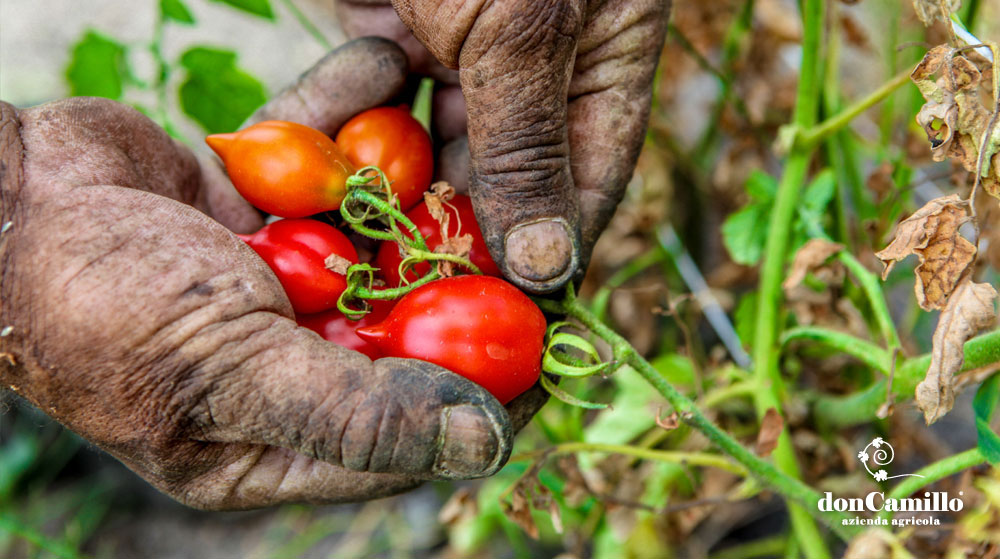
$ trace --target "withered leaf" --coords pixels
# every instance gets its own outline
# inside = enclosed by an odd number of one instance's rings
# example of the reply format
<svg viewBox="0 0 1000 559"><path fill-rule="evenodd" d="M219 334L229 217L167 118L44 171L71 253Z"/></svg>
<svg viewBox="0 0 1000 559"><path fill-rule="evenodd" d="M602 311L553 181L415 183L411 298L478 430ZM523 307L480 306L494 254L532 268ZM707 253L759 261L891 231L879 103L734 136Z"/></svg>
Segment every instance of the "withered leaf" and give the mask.
<svg viewBox="0 0 1000 559"><path fill-rule="evenodd" d="M828 259L843 249L843 245L817 238L809 241L799 249L794 258L790 273L781 286L787 291L802 283L808 273L819 267Z"/></svg>
<svg viewBox="0 0 1000 559"><path fill-rule="evenodd" d="M667 431L671 431L678 428L680 424L677 412L671 413L668 417L663 417L662 418L658 410L655 420L656 425Z"/></svg>
<svg viewBox="0 0 1000 559"><path fill-rule="evenodd" d="M950 410L954 403L953 377L961 368L964 361L964 343L982 329L992 324L997 316L993 305L998 293L991 285L973 282L969 276L965 276L954 292L940 316L932 341L931 362L924 380L916 387L916 403L924 414L927 424L931 424Z"/></svg>
<svg viewBox="0 0 1000 559"><path fill-rule="evenodd" d="M960 9L961 5L961 0L913 0L914 9L921 22L926 26L932 25L936 19L947 23L950 14Z"/></svg>
<svg viewBox="0 0 1000 559"><path fill-rule="evenodd" d="M523 483L519 483L513 491L510 502L502 501L502 509L505 516L520 527L531 537L537 540L539 532L532 517L526 490Z"/></svg>
<svg viewBox="0 0 1000 559"><path fill-rule="evenodd" d="M442 507L438 515L438 520L441 524L448 525L452 525L465 518L470 518L478 515L478 507L475 499L470 489L466 488L460 488L454 492L448 500Z"/></svg>
<svg viewBox="0 0 1000 559"><path fill-rule="evenodd" d="M467 234L455 237L447 237L439 246L435 248L434 252L438 253L451 254L467 259L470 255L473 243L473 238L471 234ZM452 277L457 271L458 266L454 263L446 260L442 260L437 263L438 273L444 277Z"/></svg>
<svg viewBox="0 0 1000 559"><path fill-rule="evenodd" d="M894 264L912 254L918 255L920 262L915 271L916 276L915 291L920 306L925 310L940 309L944 307L949 297L975 258L977 248L958 233L960 226L968 220L967 204L956 194L932 200L898 225L895 238L887 247L875 255L886 264L882 277L886 279Z"/></svg>
<svg viewBox="0 0 1000 559"><path fill-rule="evenodd" d="M766 411L764 416L761 420L761 424L756 443L756 452L759 456L766 457L775 449L778 443L778 439L784 427L784 421L781 415L775 408L771 407Z"/></svg>
<svg viewBox="0 0 1000 559"><path fill-rule="evenodd" d="M984 71L991 75L992 67L981 71L961 50L942 45L930 50L910 75L927 102L917 114L917 121L923 128L931 144L932 157L939 162L950 158L959 162L966 170L981 175L984 191L1000 199L1000 128L995 117L996 104L992 101L987 109L982 100L992 96L992 79L983 79Z"/></svg>
<svg viewBox="0 0 1000 559"><path fill-rule="evenodd" d="M339 274L346 275L349 267L353 264L351 261L335 253L331 253L324 261L324 265L327 269Z"/></svg>
<svg viewBox="0 0 1000 559"><path fill-rule="evenodd" d="M924 310L942 309L960 280L974 260L977 252L976 246L959 234L958 229L967 218L966 210L953 206L947 206L943 212L928 219L928 223L933 232L925 248L914 250L921 260L921 264L915 269L918 279L915 285L917 299Z"/></svg>

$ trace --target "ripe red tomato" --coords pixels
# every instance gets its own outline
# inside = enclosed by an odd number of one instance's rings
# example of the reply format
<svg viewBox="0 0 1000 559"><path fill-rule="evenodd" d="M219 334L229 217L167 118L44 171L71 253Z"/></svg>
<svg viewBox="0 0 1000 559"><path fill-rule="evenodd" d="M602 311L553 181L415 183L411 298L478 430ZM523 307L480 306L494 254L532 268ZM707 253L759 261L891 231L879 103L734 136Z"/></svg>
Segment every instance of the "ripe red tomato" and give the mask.
<svg viewBox="0 0 1000 559"><path fill-rule="evenodd" d="M254 206L273 215L289 218L295 218L338 209L346 193L345 182L355 171L349 160L333 140L321 132L305 125L283 121L265 121L233 133L209 135L205 141L220 157L225 165L231 181L239 193Z"/></svg>
<svg viewBox="0 0 1000 559"><path fill-rule="evenodd" d="M472 263L479 267L484 275L501 277L501 272L491 258L474 215L470 198L463 195L456 195L448 203L454 207L444 206L450 215L448 230L449 237L461 234L471 234L473 238L472 248L469 256ZM400 286L399 264L402 260L397 243L384 241L380 244L375 261L375 266L379 268L389 287ZM428 248L432 251L442 243L439 224L431 215L426 204L422 202L405 214L412 220L426 240ZM430 269L430 263L422 263L415 266L407 273L407 277L411 282L426 274Z"/></svg>
<svg viewBox="0 0 1000 559"><path fill-rule="evenodd" d="M382 357L382 353L377 346L363 339L355 333L355 329L377 324L384 320L395 305L394 301L371 300L372 310L360 320L354 322L348 318L336 308L316 314L297 315L296 320L299 325L314 331L326 340L346 348L361 352L373 360Z"/></svg>
<svg viewBox="0 0 1000 559"><path fill-rule="evenodd" d="M430 137L421 125L405 107L379 107L362 112L343 125L336 137L336 143L344 152L350 162L358 168L376 164L385 174L390 182L392 192L399 197L401 210L406 211L420 201L431 182L433 170L433 155Z"/></svg>
<svg viewBox="0 0 1000 559"><path fill-rule="evenodd" d="M338 255L353 263L359 263L357 252L346 236L333 226L312 219L283 219L270 224L251 235L238 235L254 249L276 274L297 313L315 313L335 307L339 297L346 288L346 278L344 274L334 272L326 268L325 261L332 253Z"/></svg>
<svg viewBox="0 0 1000 559"><path fill-rule="evenodd" d="M468 275L441 279L417 288L402 298L382 323L357 329L358 336L374 344L387 356L419 359L440 365L479 384L505 404L532 386L539 377L546 323L541 311L529 298L512 285L498 278L476 275Z"/></svg>

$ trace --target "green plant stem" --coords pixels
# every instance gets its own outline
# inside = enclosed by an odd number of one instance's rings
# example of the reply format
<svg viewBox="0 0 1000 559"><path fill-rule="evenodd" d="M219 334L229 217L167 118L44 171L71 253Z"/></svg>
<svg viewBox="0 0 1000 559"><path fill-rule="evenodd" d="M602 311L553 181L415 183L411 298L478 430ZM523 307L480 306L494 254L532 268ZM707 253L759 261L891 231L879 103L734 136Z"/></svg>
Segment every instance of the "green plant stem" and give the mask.
<svg viewBox="0 0 1000 559"><path fill-rule="evenodd" d="M890 374L892 354L866 341L845 333L814 326L806 326L793 328L785 331L781 338L782 345L794 340L801 339L816 341L827 347L852 356L885 374Z"/></svg>
<svg viewBox="0 0 1000 559"><path fill-rule="evenodd" d="M555 313L562 313L574 318L611 346L617 363L631 366L672 405L682 421L702 433L715 446L747 469L750 475L767 487L781 494L788 500L800 504L800 510L806 511L827 524L833 532L846 541L859 532L857 528L841 524L847 515L835 512L825 513L818 510L819 493L799 480L784 473L770 463L761 459L706 418L694 402L670 385L650 363L640 356L628 342L590 312L586 306L578 301L570 288L563 303L540 299L535 300L543 310Z"/></svg>
<svg viewBox="0 0 1000 559"><path fill-rule="evenodd" d="M333 49L332 45L322 33L298 7L293 0L282 0L284 5L293 15L298 22L325 50L329 51Z"/></svg>
<svg viewBox="0 0 1000 559"><path fill-rule="evenodd" d="M742 381L720 388L707 392L700 400L701 405L705 408L712 408L730 399L742 396L752 396L756 390L756 384L751 381Z"/></svg>
<svg viewBox="0 0 1000 559"><path fill-rule="evenodd" d="M780 413L783 390L778 361L777 335L781 310L781 286L799 192L804 183L812 155L812 145L794 145L786 162L776 195L764 255L757 304L756 334L753 345L754 376L758 389L755 393L755 407L760 418L772 407ZM815 124L821 90L821 73L820 54L824 22L825 6L824 0L802 0L801 6L804 29L800 73L792 126L799 130L807 131ZM825 544L817 526L809 515L816 513L816 502L794 499L787 502L792 528L804 555L817 559L832 556ZM787 428L783 428L772 455L776 468L788 479L794 479L798 485L799 469Z"/></svg>
<svg viewBox="0 0 1000 559"><path fill-rule="evenodd" d="M870 108L888 97L897 90L909 82L910 71L907 70L898 74L865 97L853 103L834 116L814 126L802 129L797 136L793 148L802 151L807 151L812 149L820 142L832 134L847 126L855 118Z"/></svg>
<svg viewBox="0 0 1000 559"><path fill-rule="evenodd" d="M823 396L817 399L814 410L817 420L827 428L838 429L870 421L876 418L876 413L886 399L886 380L882 379L863 390L846 396ZM961 372L979 368L1000 362L1000 329L969 340L964 346L965 358ZM896 369L892 387L895 398L912 398L917 384L923 379L930 364L930 353L906 361Z"/></svg>
<svg viewBox="0 0 1000 559"><path fill-rule="evenodd" d="M849 146L844 140L846 135L841 131L829 137L824 143L829 165L833 167L837 178L834 201L835 213L836 236L839 242L846 244L851 249L853 245L847 208L850 189L849 185L853 176L847 163ZM834 1L830 6L830 11L828 21L827 46L822 93L824 115L838 114L842 109L840 75L842 36L842 26L839 3Z"/></svg>
<svg viewBox="0 0 1000 559"><path fill-rule="evenodd" d="M891 355L893 349L901 347L900 339L883 293L879 277L871 272L849 252L842 250L838 255L838 259L852 274L866 295L875 319L884 338Z"/></svg>
<svg viewBox="0 0 1000 559"><path fill-rule="evenodd" d="M543 450L517 455L511 458L511 462L523 460L533 460L543 456L566 454L581 452L595 452L619 454L645 459L675 464L714 467L742 476L747 476L746 468L720 455L700 452L668 451L643 448L638 446L580 442L566 442Z"/></svg>
<svg viewBox="0 0 1000 559"><path fill-rule="evenodd" d="M886 499L899 499L906 498L924 487L969 468L987 462L980 449L977 447L948 457L928 465L913 473L924 477L908 477L897 485L886 495ZM883 509L877 516L882 518L889 519L893 516L892 512Z"/></svg>

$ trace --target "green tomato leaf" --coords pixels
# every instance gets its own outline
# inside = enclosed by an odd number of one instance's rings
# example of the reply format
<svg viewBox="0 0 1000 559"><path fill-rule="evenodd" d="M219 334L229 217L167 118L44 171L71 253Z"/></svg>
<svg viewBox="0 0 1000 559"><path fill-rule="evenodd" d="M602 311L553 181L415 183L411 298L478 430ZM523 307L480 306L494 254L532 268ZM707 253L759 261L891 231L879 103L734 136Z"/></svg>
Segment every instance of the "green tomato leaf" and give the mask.
<svg viewBox="0 0 1000 559"><path fill-rule="evenodd" d="M111 38L92 30L87 30L82 38L73 46L70 62L66 69L66 78L70 87L70 96L93 96L120 99L123 92L123 83L130 77L126 59L126 47Z"/></svg>
<svg viewBox="0 0 1000 559"><path fill-rule="evenodd" d="M664 353L652 360L651 364L670 384L680 387L693 387L695 378L693 365L689 358L676 353Z"/></svg>
<svg viewBox="0 0 1000 559"><path fill-rule="evenodd" d="M191 13L181 0L160 0L160 12L164 19L177 22L183 24L195 24L195 19Z"/></svg>
<svg viewBox="0 0 1000 559"><path fill-rule="evenodd" d="M763 253L766 242L768 227L768 219L771 208L771 203L750 203L745 207L728 216L722 226L723 241L734 262L745 265L752 266L758 263Z"/></svg>
<svg viewBox="0 0 1000 559"><path fill-rule="evenodd" d="M750 266L757 264L762 256L766 242L769 218L778 186L775 178L759 170L753 170L744 185L751 199L745 207L729 215L722 226L723 241L734 262Z"/></svg>
<svg viewBox="0 0 1000 559"><path fill-rule="evenodd" d="M991 429L990 422L1000 396L1000 376L994 375L981 384L973 400L973 408L975 416L978 439L978 446L983 454L991 464L1000 464L1000 435Z"/></svg>
<svg viewBox="0 0 1000 559"><path fill-rule="evenodd" d="M232 51L203 47L192 47L181 56L181 64L187 71L186 78L180 87L180 99L182 110L200 124L209 134L227 132L237 129L267 98L263 85L255 78L236 66L236 54Z"/></svg>
<svg viewBox="0 0 1000 559"><path fill-rule="evenodd" d="M807 210L815 213L822 214L830 202L833 198L836 186L836 181L835 176L832 170L828 168L817 175L813 180L806 188L799 203Z"/></svg>
<svg viewBox="0 0 1000 559"><path fill-rule="evenodd" d="M590 443L626 444L642 433L654 427L657 411L662 408L666 414L672 409L657 392L651 389L644 379L632 367L622 366L610 378L615 382L616 389L611 408L600 413L590 424L585 427L583 441ZM590 457L582 454L579 458L585 468L590 461Z"/></svg>
<svg viewBox="0 0 1000 559"><path fill-rule="evenodd" d="M752 171L745 184L745 188L752 199L758 202L772 202L778 190L778 182L774 177L762 171L756 169Z"/></svg>
<svg viewBox="0 0 1000 559"><path fill-rule="evenodd" d="M271 8L269 0L212 0L216 2L225 4L245 12L271 20L274 20L274 14Z"/></svg>

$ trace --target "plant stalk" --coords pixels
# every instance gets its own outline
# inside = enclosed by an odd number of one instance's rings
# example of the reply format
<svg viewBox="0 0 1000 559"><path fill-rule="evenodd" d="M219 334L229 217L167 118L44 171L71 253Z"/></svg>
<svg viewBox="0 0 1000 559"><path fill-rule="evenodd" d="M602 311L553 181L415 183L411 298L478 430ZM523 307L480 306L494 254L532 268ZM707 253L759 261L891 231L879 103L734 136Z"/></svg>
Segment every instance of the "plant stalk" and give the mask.
<svg viewBox="0 0 1000 559"><path fill-rule="evenodd" d="M611 346L618 364L627 364L633 368L672 405L682 421L701 432L714 445L738 463L745 467L749 474L767 487L782 494L788 501L800 504L800 510L806 511L829 526L832 531L846 541L858 533L858 529L844 525L842 521L848 517L841 512L824 513L818 510L819 493L799 480L784 473L770 463L758 457L705 417L694 402L670 385L650 363L640 356L626 340L597 318L585 305L578 301L570 287L562 304L548 300L536 300L542 309L550 312L566 314L578 321Z"/></svg>
<svg viewBox="0 0 1000 559"><path fill-rule="evenodd" d="M874 383L864 390L845 396L823 396L817 399L813 412L823 426L833 429L839 429L870 421L876 418L876 413L886 399L886 378ZM965 356L961 372L976 369L1000 362L1000 329L969 340L964 346ZM906 399L912 398L917 385L925 375L930 363L930 353L906 361L896 369L892 389L897 398Z"/></svg>
<svg viewBox="0 0 1000 559"><path fill-rule="evenodd" d="M924 487L969 468L987 462L980 449L976 447L960 453L950 456L928 465L914 473L914 477L908 477L897 485L886 495L886 499L899 499L906 498ZM892 512L884 509L877 516L881 518L889 519L893 516Z"/></svg>
<svg viewBox="0 0 1000 559"><path fill-rule="evenodd" d="M783 392L782 380L778 364L779 349L776 344L781 312L781 286L799 194L804 184L815 145L796 143L787 158L777 191L765 248L757 306L756 334L753 345L754 377L758 386L755 399L755 405L759 418L763 416L772 407L780 413ZM792 125L797 130L808 130L815 124L819 106L822 67L820 60L825 10L825 0L804 0L800 3L804 29L800 73ZM816 502L796 500L787 502L793 531L804 555L811 558L832 557L816 524L809 515L816 512ZM783 428L772 456L777 470L797 483L800 472L787 428Z"/></svg>

